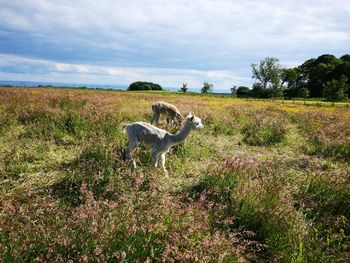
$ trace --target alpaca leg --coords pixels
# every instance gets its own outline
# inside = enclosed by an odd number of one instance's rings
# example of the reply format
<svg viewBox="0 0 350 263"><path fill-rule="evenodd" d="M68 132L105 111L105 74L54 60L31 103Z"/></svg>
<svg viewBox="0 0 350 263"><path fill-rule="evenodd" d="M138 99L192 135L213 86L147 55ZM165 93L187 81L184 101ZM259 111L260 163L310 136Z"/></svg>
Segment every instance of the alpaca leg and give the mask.
<svg viewBox="0 0 350 263"><path fill-rule="evenodd" d="M151 122L152 126L155 121L156 119L156 114L154 111L151 119Z"/></svg>
<svg viewBox="0 0 350 263"><path fill-rule="evenodd" d="M153 112L153 115L151 121L152 126L155 122L156 125L158 125L159 119L159 113L155 112Z"/></svg>
<svg viewBox="0 0 350 263"><path fill-rule="evenodd" d="M153 147L152 151L151 156L152 154L152 158L151 167L156 168L157 168L158 163L158 159L159 155L157 151L156 153L156 151Z"/></svg>
<svg viewBox="0 0 350 263"><path fill-rule="evenodd" d="M138 146L139 142L135 143L130 143L128 147L125 148L125 154L127 159L131 159L132 161L134 169L135 168L137 167L136 162L132 156L132 153L137 146Z"/></svg>
<svg viewBox="0 0 350 263"><path fill-rule="evenodd" d="M162 153L161 156L162 168L164 172L167 177L169 176L168 173L168 172L165 167L165 162L166 158L165 157L166 153Z"/></svg>

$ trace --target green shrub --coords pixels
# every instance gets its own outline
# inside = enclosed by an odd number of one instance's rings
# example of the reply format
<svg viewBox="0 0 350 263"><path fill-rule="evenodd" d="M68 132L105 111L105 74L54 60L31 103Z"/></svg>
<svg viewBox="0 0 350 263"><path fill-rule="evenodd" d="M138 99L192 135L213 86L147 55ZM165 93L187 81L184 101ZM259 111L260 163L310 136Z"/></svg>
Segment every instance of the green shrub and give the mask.
<svg viewBox="0 0 350 263"><path fill-rule="evenodd" d="M137 81L137 82L132 83L128 88L129 91L138 90L162 90L162 87L158 84L157 84L150 82Z"/></svg>

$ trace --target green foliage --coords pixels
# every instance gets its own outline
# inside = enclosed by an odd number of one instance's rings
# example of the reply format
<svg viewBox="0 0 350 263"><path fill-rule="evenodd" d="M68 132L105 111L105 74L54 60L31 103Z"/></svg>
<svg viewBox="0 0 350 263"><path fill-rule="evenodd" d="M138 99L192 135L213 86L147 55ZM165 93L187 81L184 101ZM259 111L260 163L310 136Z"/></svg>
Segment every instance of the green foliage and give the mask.
<svg viewBox="0 0 350 263"><path fill-rule="evenodd" d="M299 89L303 87L307 88L310 92L310 97L321 97L324 89L324 84L335 79L339 79L341 75L346 75L349 79L350 75L350 67L346 67L348 62L338 58L332 55L326 54L320 56L316 59L310 59L306 61L295 69L298 73L298 78L294 89Z"/></svg>
<svg viewBox="0 0 350 263"><path fill-rule="evenodd" d="M201 93L205 94L212 93L213 91L213 87L214 85L210 83L206 82L205 83L204 81L203 86L201 89Z"/></svg>
<svg viewBox="0 0 350 263"><path fill-rule="evenodd" d="M182 87L179 89L184 93L186 93L188 89L187 84L188 83L183 83Z"/></svg>
<svg viewBox="0 0 350 263"><path fill-rule="evenodd" d="M271 89L275 90L280 89L281 83L282 69L279 63L277 58L267 57L265 59L260 61L259 65L255 64L251 64L252 69L253 73L252 78L257 80L261 85L263 89L271 88Z"/></svg>
<svg viewBox="0 0 350 263"><path fill-rule="evenodd" d="M272 96L272 89L268 88L266 89L265 90L261 84L262 83L255 83L253 84L253 88L250 94L252 97L261 98L271 98Z"/></svg>
<svg viewBox="0 0 350 263"><path fill-rule="evenodd" d="M345 93L349 90L349 85L346 83L348 79L346 76L342 75L339 81L334 79L325 83L323 86L323 95L326 99L326 100L334 102L337 101L342 101L348 98L347 94Z"/></svg>
<svg viewBox="0 0 350 263"><path fill-rule="evenodd" d="M282 72L281 76L282 80L283 83L287 83L287 88L291 89L295 89L296 87L298 76L299 76L298 71L296 68L284 68L283 70L282 68Z"/></svg>
<svg viewBox="0 0 350 263"><path fill-rule="evenodd" d="M237 92L238 86L234 86L236 85L232 86L230 89L231 93L231 95L235 97L236 95L237 97Z"/></svg>
<svg viewBox="0 0 350 263"><path fill-rule="evenodd" d="M242 98L250 97L251 93L250 89L249 88L244 86L240 86L239 88L238 86L236 93L237 97Z"/></svg>
<svg viewBox="0 0 350 263"><path fill-rule="evenodd" d="M129 85L128 89L129 91L138 90L162 90L162 87L158 84L157 84L150 82L137 81Z"/></svg>
<svg viewBox="0 0 350 263"><path fill-rule="evenodd" d="M267 98L271 96L276 96L276 92L286 84L287 85L283 92L286 97L316 97L320 98L326 93L328 97L344 98L338 88L335 88L336 84L335 81L340 81L343 77L343 76L347 78L344 85L350 85L350 63L348 58L348 54L338 58L332 55L324 54L317 58L313 58L306 61L298 67L281 69L280 74L276 73L272 76L269 72L273 71L273 65L276 63L275 72L279 72L278 60L270 58L266 58L265 60L260 62L260 65L252 64L253 72L253 78L258 80L253 87L253 96L261 98ZM305 89L309 90L309 94L306 96ZM267 85L273 82L272 79L276 80L274 84ZM347 88L345 88L343 93L347 93ZM268 92L265 92L268 88L272 90ZM328 90L324 91L326 86Z"/></svg>
<svg viewBox="0 0 350 263"><path fill-rule="evenodd" d="M280 97L284 96L289 98L296 97L319 97L326 96L328 101L340 101L347 98L348 87L350 84L350 68L349 55L345 55L340 58L328 54L324 54L315 59L313 58L306 61L300 66L293 68L282 68L277 58L267 57L258 64L251 64L253 74L252 77L256 80L251 91L248 91L247 89L235 86L231 89L231 94L238 97L248 97L267 98ZM139 81L131 84L127 90L162 90L161 86L148 82L143 82ZM201 93L205 94L213 92L213 84L204 81ZM179 89L186 94L188 89L186 83ZM340 81L343 88L336 88L337 86L333 80ZM346 78L345 83L341 79Z"/></svg>
<svg viewBox="0 0 350 263"><path fill-rule="evenodd" d="M298 97L305 98L307 98L308 97L310 93L308 89L304 87L302 89L301 87L298 91Z"/></svg>

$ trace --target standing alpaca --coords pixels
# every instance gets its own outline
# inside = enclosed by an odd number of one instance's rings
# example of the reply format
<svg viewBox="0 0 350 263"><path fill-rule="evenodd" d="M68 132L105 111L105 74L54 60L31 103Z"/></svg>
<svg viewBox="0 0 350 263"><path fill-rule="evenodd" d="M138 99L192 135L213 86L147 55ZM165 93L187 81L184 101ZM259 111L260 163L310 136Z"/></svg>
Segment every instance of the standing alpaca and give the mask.
<svg viewBox="0 0 350 263"><path fill-rule="evenodd" d="M194 116L190 113L185 119L185 123L183 127L180 132L176 134L172 134L162 129L156 127L148 123L142 122L137 122L130 124L124 125L122 129L126 131L129 141L129 145L125 149L125 154L127 158L132 160L134 168L136 168L136 163L131 154L136 147L141 143L144 143L152 146L152 161L151 166L156 168L158 163L158 158L161 157L162 164L162 168L166 176L168 176L168 173L165 167L165 156L171 147L180 143L185 140L191 131L192 130L203 128L203 125L200 118Z"/></svg>
<svg viewBox="0 0 350 263"><path fill-rule="evenodd" d="M167 117L167 123L170 124L174 125L175 123L180 124L184 118L179 111L175 106L169 103L165 102L156 102L152 104L152 108L153 116L152 114L151 124L157 123L156 124L158 125L160 114L165 114Z"/></svg>

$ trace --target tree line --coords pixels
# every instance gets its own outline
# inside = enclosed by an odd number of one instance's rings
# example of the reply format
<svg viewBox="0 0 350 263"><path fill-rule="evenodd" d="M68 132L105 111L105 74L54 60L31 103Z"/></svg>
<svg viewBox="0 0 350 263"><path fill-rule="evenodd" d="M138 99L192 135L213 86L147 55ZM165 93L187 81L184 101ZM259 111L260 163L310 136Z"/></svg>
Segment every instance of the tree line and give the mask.
<svg viewBox="0 0 350 263"><path fill-rule="evenodd" d="M251 97L260 98L309 98L323 98L329 101L343 101L348 99L350 91L349 89L350 83L350 54L343 55L339 58L329 54L325 54L315 58L309 59L299 66L292 68L285 68L280 65L278 58L267 57L259 62L259 64L251 64L252 72L252 77L255 81L251 88L244 86L234 86L230 89L232 95L243 98ZM127 90L163 90L160 85L149 82L143 82L140 81L132 83ZM204 81L201 93L205 94L213 92L213 84ZM186 93L188 89L187 83L183 83L182 87L180 87L180 91Z"/></svg>
<svg viewBox="0 0 350 263"><path fill-rule="evenodd" d="M238 97L245 97L268 98L278 97L291 98L299 97L304 98L310 97L315 98L324 98L328 101L342 101L348 99L349 95L350 75L350 55L344 55L339 58L329 54L325 54L315 58L309 59L299 66L292 68L283 68L279 63L279 59L268 57L262 60L257 64L252 64L252 78L255 79L252 89L242 86L238 87L234 85L231 89L232 94Z"/></svg>

